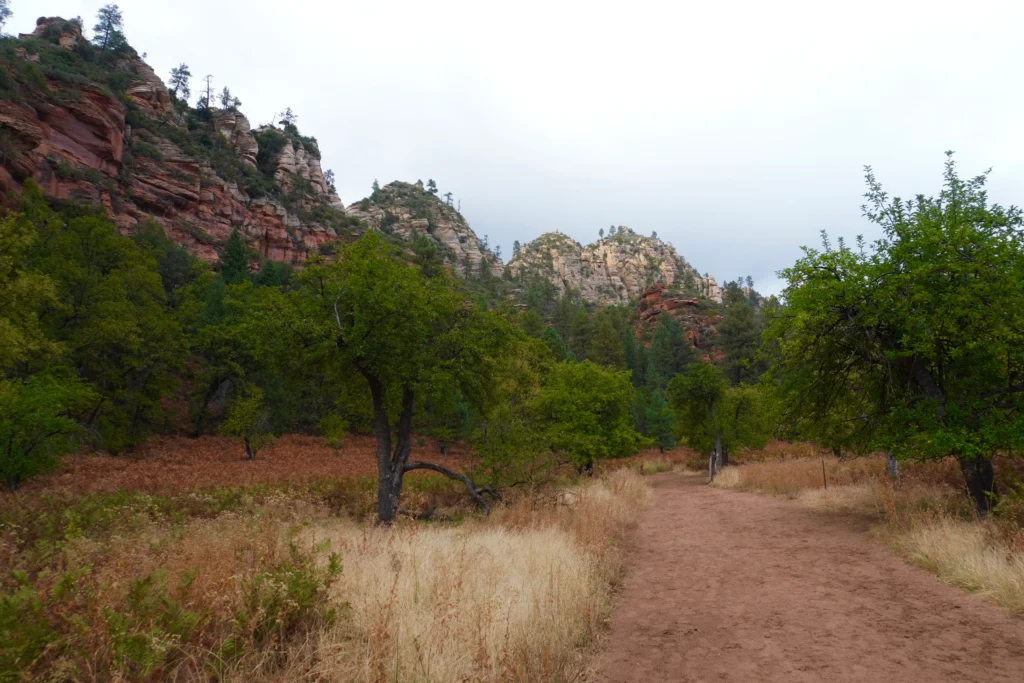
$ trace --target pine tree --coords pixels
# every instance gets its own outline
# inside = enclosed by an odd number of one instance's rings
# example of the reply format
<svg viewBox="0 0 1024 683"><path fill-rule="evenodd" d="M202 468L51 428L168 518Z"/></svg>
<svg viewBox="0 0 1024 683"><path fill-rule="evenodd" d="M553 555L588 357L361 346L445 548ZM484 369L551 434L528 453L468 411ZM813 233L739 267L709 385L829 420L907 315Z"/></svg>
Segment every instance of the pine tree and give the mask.
<svg viewBox="0 0 1024 683"><path fill-rule="evenodd" d="M97 22L93 29L100 43L101 50L115 49L124 44L123 27L123 18L117 4L107 4L98 11Z"/></svg>
<svg viewBox="0 0 1024 683"><path fill-rule="evenodd" d="M436 183L433 179L428 179L427 188L427 192L431 194L436 196L438 193L438 189Z"/></svg>
<svg viewBox="0 0 1024 683"><path fill-rule="evenodd" d="M521 245L519 241L515 240L513 244L513 253L514 257L519 255L521 249Z"/></svg>
<svg viewBox="0 0 1024 683"><path fill-rule="evenodd" d="M654 438L657 446L662 453L667 448L674 448L676 444L674 433L675 433L676 421L675 415L660 391L653 393L645 411L644 417L645 435Z"/></svg>
<svg viewBox="0 0 1024 683"><path fill-rule="evenodd" d="M570 334L570 349L577 358L581 359L585 358L593 340L594 332L593 323L590 317L585 310L577 310L571 321Z"/></svg>
<svg viewBox="0 0 1024 683"><path fill-rule="evenodd" d="M604 229L602 228L600 229L599 230L599 238L603 239L604 235Z"/></svg>
<svg viewBox="0 0 1024 683"><path fill-rule="evenodd" d="M648 357L648 376L644 379L651 380L653 377L656 383L651 389L662 389L669 380L685 370L693 355L685 335L685 331L681 323L670 315L663 314L659 318L653 337Z"/></svg>
<svg viewBox="0 0 1024 683"><path fill-rule="evenodd" d="M759 322L751 305L735 283L730 283L725 292L725 307L722 320L718 326L719 338L725 357L721 364L724 373L731 385L756 382L761 373L762 369L755 359L761 333Z"/></svg>
<svg viewBox="0 0 1024 683"><path fill-rule="evenodd" d="M3 27L12 14L12 13L9 7L9 0L0 0L0 31L2 31Z"/></svg>
<svg viewBox="0 0 1024 683"><path fill-rule="evenodd" d="M556 361L560 362L570 360L571 354L568 346L562 337L553 327L548 326L544 328L543 332L541 333L540 338L547 346L552 353Z"/></svg>
<svg viewBox="0 0 1024 683"><path fill-rule="evenodd" d="M177 99L187 101L190 96L190 89L189 85L191 76L190 69L185 63L181 63L179 66L172 69L169 84L171 86L170 93Z"/></svg>
<svg viewBox="0 0 1024 683"><path fill-rule="evenodd" d="M228 284L234 284L244 281L249 275L250 252L248 248L243 241L238 230L234 230L224 245L220 257L219 270L224 281Z"/></svg>
<svg viewBox="0 0 1024 683"><path fill-rule="evenodd" d="M595 316L592 339L587 350L587 358L596 363L606 366L620 368L625 367L624 345L620 331L616 329L611 315L605 314Z"/></svg>

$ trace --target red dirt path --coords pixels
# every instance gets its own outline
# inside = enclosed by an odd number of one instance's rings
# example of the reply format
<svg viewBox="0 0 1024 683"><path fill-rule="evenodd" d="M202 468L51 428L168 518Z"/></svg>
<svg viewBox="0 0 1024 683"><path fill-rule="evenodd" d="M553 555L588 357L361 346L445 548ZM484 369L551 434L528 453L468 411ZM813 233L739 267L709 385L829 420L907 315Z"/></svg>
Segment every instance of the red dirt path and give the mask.
<svg viewBox="0 0 1024 683"><path fill-rule="evenodd" d="M668 473L652 477L655 497L634 538L629 574L614 609L611 632L592 681L601 683L681 681L845 682L1024 681L1024 620L942 582L924 570L911 566L866 535L869 521L851 516L828 515L804 509L793 502L757 494L706 487L703 478Z"/></svg>

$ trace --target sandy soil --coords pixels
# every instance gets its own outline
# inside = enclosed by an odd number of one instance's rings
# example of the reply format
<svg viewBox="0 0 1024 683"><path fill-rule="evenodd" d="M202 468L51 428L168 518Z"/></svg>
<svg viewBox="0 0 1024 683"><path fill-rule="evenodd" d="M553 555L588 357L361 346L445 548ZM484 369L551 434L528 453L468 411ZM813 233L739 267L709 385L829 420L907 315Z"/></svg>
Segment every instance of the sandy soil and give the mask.
<svg viewBox="0 0 1024 683"><path fill-rule="evenodd" d="M703 478L667 473L651 477L656 496L634 537L629 574L614 609L611 631L592 680L598 682L651 681L880 681L888 683L911 681L1024 681L1024 620L944 583L922 569L913 567L867 536L868 520L808 511L793 502L764 495L706 487Z"/></svg>

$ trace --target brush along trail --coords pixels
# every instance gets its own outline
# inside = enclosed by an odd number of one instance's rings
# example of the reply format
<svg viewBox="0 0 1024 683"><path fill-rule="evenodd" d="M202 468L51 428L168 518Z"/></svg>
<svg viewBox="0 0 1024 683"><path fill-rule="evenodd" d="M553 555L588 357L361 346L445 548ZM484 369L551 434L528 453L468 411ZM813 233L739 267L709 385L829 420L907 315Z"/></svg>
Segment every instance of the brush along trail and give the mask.
<svg viewBox="0 0 1024 683"><path fill-rule="evenodd" d="M708 487L703 478L667 472L650 478L655 495L631 543L629 573L615 604L610 633L591 680L598 683L727 681L807 682L880 681L1024 681L1024 620L939 580L924 570L910 565L867 535L871 521L862 516L822 514L767 495Z"/></svg>

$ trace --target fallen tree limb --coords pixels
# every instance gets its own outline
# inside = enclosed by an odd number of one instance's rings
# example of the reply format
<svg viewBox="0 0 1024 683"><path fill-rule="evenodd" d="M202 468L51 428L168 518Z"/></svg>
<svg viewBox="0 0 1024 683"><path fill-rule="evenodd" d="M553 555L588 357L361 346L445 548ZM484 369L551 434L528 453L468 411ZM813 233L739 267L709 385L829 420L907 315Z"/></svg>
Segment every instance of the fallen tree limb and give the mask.
<svg viewBox="0 0 1024 683"><path fill-rule="evenodd" d="M463 474L436 464L425 462L414 461L406 464L403 469L404 472L420 469L430 470L441 474L451 479L462 482L465 486L470 497L484 510L485 514L489 514L491 510L491 505L483 496L484 492L496 496L496 491L488 487L478 488L470 478Z"/></svg>

